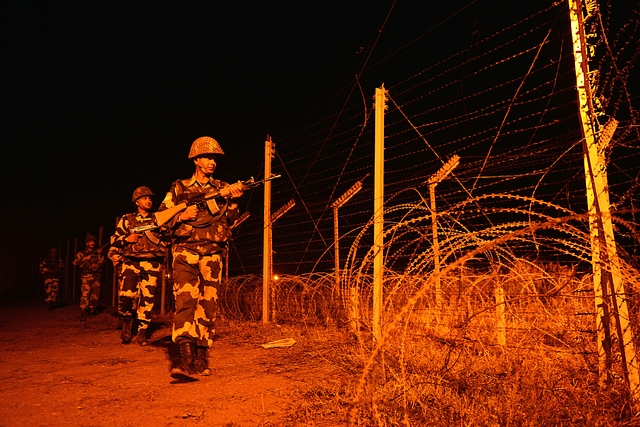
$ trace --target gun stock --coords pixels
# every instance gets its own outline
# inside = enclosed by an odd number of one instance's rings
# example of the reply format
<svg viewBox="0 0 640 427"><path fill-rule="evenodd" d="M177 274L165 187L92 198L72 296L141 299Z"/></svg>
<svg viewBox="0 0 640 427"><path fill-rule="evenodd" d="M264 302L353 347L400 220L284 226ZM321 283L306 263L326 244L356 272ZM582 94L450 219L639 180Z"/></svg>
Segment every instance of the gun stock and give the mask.
<svg viewBox="0 0 640 427"><path fill-rule="evenodd" d="M184 202L179 204L165 210L157 212L153 214L157 226L161 226L166 223L177 214L187 208L187 204L188 203Z"/></svg>

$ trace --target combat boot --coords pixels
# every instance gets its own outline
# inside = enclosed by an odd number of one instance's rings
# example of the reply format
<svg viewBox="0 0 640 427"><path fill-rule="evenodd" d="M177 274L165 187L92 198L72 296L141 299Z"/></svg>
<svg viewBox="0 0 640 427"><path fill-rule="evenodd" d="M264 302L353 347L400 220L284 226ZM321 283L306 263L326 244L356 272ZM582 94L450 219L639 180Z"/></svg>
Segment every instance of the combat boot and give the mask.
<svg viewBox="0 0 640 427"><path fill-rule="evenodd" d="M141 346L146 346L150 345L150 342L146 334L146 329L139 329L137 333L136 338L137 343Z"/></svg>
<svg viewBox="0 0 640 427"><path fill-rule="evenodd" d="M127 344L131 343L132 339L132 331L133 321L131 317L126 315L123 319L121 338L122 345L123 344Z"/></svg>
<svg viewBox="0 0 640 427"><path fill-rule="evenodd" d="M212 373L211 369L208 366L207 347L203 347L197 346L195 349L194 367L196 372L200 375L207 376L211 375Z"/></svg>
<svg viewBox="0 0 640 427"><path fill-rule="evenodd" d="M193 366L194 354L194 343L190 341L184 341L179 343L181 359L179 365L171 369L171 377L177 379L192 381L196 379L192 375L196 373Z"/></svg>

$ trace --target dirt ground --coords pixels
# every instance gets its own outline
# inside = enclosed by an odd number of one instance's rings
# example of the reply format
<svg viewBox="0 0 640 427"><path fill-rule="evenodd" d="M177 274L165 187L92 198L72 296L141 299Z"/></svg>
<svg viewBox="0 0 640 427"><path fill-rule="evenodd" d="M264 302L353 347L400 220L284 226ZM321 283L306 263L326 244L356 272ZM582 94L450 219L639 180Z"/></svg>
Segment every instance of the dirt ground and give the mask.
<svg viewBox="0 0 640 427"><path fill-rule="evenodd" d="M6 301L0 308L0 426L223 426L327 426L343 424L344 415L304 401L305 396L313 396L327 388L325 383L342 374L330 360L319 352L312 339L302 334L294 337L286 328L258 323L240 323L221 320L217 326L218 337L209 353L209 361L214 374L194 382L179 382L169 376L171 365L178 362L179 350L170 340L170 327L167 321L155 323L150 346L142 347L134 343L124 346L120 341L117 316L108 309L81 325L77 304L67 305L48 312L42 303L7 306ZM260 344L282 338L295 338L296 342L292 347L264 349Z"/></svg>

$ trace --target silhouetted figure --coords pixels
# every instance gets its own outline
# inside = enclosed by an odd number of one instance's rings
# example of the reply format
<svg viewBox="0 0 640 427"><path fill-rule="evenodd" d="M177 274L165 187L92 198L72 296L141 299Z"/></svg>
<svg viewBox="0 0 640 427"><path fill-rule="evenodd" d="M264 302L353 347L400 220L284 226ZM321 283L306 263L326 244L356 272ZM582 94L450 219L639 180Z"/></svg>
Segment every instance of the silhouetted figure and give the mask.
<svg viewBox="0 0 640 427"><path fill-rule="evenodd" d="M81 269L81 297L80 301L81 317L81 321L85 321L88 316L93 316L97 314L97 310L100 294L101 273L103 268L104 258L101 248L96 249L97 241L96 237L88 232L85 241L85 249L77 253L73 263L75 265Z"/></svg>
<svg viewBox="0 0 640 427"><path fill-rule="evenodd" d="M57 300L59 289L60 280L62 276L65 265L59 258L57 248L50 248L47 257L39 264L39 270L44 280L45 294L45 301L47 308L49 311L53 309Z"/></svg>

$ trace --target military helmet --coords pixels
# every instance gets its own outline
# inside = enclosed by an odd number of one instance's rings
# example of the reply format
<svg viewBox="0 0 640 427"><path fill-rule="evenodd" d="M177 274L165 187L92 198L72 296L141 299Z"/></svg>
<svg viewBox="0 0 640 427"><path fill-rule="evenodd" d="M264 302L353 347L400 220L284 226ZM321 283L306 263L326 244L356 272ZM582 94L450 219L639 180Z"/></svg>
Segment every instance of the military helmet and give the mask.
<svg viewBox="0 0 640 427"><path fill-rule="evenodd" d="M155 196L152 192L148 187L144 186L140 186L135 189L133 193L132 199L132 203L135 203L135 201L142 197L147 196Z"/></svg>
<svg viewBox="0 0 640 427"><path fill-rule="evenodd" d="M224 153L218 142L214 139L208 136L204 136L196 139L192 144L188 158L191 159L204 154L215 154L224 155Z"/></svg>
<svg viewBox="0 0 640 427"><path fill-rule="evenodd" d="M92 240L95 242L97 242L97 238L92 234L91 233L87 233L85 240L85 244L86 243Z"/></svg>

